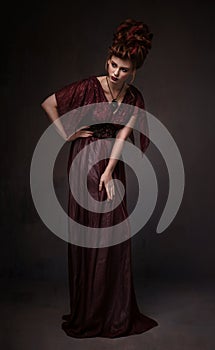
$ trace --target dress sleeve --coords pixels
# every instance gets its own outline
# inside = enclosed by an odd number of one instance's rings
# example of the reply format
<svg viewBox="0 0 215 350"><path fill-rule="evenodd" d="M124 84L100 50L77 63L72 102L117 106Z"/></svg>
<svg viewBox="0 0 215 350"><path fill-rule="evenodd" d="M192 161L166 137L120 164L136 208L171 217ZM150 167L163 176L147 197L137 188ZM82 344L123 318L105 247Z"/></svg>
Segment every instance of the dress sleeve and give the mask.
<svg viewBox="0 0 215 350"><path fill-rule="evenodd" d="M86 107L83 111L80 107L85 106L92 103L93 93L92 94L93 89L91 87L91 82L90 77L82 80L74 82L68 85L67 85L55 92L55 94L57 105L57 109L58 113L61 118L61 123L64 130L67 136L68 137L72 135L78 128L81 124L83 119L86 120L87 111Z"/></svg>
<svg viewBox="0 0 215 350"><path fill-rule="evenodd" d="M88 88L88 79L82 79L84 80L74 82L66 86L55 92L56 102L57 100L57 106L58 112L60 116L68 112L73 109L75 109L85 104Z"/></svg>

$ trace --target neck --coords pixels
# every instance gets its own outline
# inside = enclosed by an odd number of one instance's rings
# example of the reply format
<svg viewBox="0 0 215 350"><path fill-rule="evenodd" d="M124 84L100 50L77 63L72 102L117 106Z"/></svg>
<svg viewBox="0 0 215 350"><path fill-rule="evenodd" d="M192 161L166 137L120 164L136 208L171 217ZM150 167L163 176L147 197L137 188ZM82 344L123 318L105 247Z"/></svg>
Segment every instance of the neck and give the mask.
<svg viewBox="0 0 215 350"><path fill-rule="evenodd" d="M123 82L121 85L118 85L117 83L117 85L112 82L108 76L107 75L108 82L111 89L112 93L116 94L120 92L119 91L123 88L124 84Z"/></svg>
<svg viewBox="0 0 215 350"><path fill-rule="evenodd" d="M106 77L106 81L107 83L108 89L112 98L112 102L115 101L117 101L120 97L123 91L123 90L125 83L123 83L119 89L113 89L110 83L109 77Z"/></svg>

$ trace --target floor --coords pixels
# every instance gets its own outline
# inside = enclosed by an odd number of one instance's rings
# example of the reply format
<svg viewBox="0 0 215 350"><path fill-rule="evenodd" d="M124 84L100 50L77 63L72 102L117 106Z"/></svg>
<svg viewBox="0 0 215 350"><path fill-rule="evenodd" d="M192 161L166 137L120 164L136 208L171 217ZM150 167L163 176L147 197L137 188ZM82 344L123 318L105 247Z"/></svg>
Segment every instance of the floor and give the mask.
<svg viewBox="0 0 215 350"><path fill-rule="evenodd" d="M107 350L111 349L122 350L137 350L141 349L150 350L215 350L215 283L211 281L192 282L180 282L148 281L144 287L136 284L136 293L139 307L142 312L158 321L159 325L148 332L133 336L114 339L101 338L75 339L67 336L61 328L61 315L68 312L68 290L66 286L58 282L20 281L6 282L1 290L1 316L2 314L0 348L4 350L80 350L84 349L91 350Z"/></svg>

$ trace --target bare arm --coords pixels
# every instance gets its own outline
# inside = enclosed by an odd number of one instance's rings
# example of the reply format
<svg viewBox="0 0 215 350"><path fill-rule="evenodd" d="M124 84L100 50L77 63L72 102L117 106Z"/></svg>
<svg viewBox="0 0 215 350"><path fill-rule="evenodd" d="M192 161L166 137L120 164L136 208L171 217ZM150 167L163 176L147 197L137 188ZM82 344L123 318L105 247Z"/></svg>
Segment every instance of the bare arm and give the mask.
<svg viewBox="0 0 215 350"><path fill-rule="evenodd" d="M120 130L117 135L113 147L108 164L105 170L100 179L99 188L100 192L104 183L104 187L105 186L108 198L107 201L112 200L114 195L115 195L115 191L114 186L112 180L112 174L114 170L120 156L123 148L124 142L130 135L133 129L136 119L136 117L132 116L129 121L128 124L121 129Z"/></svg>
<svg viewBox="0 0 215 350"><path fill-rule="evenodd" d="M88 126L84 126L76 131L74 134L68 137L67 136L64 129L60 119L59 114L57 108L57 103L56 99L55 94L52 94L42 102L41 106L44 110L49 118L51 122L54 122L57 132L62 136L64 140L68 141L72 141L78 138L79 137L87 137L91 136L93 132L91 131L85 130L81 130L83 129L87 127Z"/></svg>

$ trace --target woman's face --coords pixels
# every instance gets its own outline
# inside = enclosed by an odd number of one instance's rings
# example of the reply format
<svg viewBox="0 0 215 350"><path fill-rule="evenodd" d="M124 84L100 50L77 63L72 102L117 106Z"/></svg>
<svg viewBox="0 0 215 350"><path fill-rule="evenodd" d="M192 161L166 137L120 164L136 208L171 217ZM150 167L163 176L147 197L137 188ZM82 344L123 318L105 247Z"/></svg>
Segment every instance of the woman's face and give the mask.
<svg viewBox="0 0 215 350"><path fill-rule="evenodd" d="M111 83L115 84L116 86L118 85L122 85L122 83L123 83L131 77L133 72L133 67L132 62L128 59L122 59L117 57L113 55L108 61L108 73Z"/></svg>

